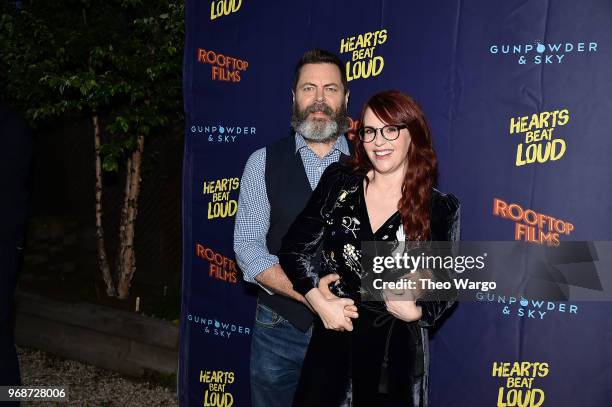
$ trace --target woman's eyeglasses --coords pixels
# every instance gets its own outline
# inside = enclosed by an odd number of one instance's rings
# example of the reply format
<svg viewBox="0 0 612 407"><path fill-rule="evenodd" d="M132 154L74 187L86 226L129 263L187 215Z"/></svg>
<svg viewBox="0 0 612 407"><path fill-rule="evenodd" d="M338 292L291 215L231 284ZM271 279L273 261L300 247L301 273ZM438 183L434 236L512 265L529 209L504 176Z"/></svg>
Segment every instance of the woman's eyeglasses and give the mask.
<svg viewBox="0 0 612 407"><path fill-rule="evenodd" d="M358 130L358 134L361 140L366 143L371 142L375 139L378 130L380 132L382 137L387 140L390 141L396 140L399 136L401 130L408 127L405 125L387 125L380 128L376 128L369 126L362 127Z"/></svg>

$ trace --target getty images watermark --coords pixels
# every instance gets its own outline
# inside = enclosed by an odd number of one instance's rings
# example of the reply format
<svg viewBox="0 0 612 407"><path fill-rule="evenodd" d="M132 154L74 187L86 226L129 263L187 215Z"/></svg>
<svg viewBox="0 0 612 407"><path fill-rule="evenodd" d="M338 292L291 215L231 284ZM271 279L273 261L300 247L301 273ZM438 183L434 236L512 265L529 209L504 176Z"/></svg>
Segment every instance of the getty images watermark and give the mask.
<svg viewBox="0 0 612 407"><path fill-rule="evenodd" d="M357 284L362 301L382 301L388 294L403 295L406 300L436 301L445 300L478 301L478 294L494 295L503 298L528 298L535 301L595 301L612 299L612 241L600 242L586 241L562 242L557 246L532 244L520 241L399 242L366 241L361 244L359 279L354 282L347 278L336 287L338 291L350 292L351 284Z"/></svg>
<svg viewBox="0 0 612 407"><path fill-rule="evenodd" d="M486 266L485 261L487 253L476 256L428 255L423 252L415 256L407 253L398 253L387 256L374 256L372 272L381 276L372 280L372 285L375 290L450 290L454 288L458 290L475 290L484 291L495 290L497 286L496 281L474 281L469 278L454 277L449 281L439 281L436 274L444 273L453 274L461 274L466 271L483 270ZM407 275L396 280L387 281L382 277L383 273L390 271L397 273L403 271L412 275Z"/></svg>

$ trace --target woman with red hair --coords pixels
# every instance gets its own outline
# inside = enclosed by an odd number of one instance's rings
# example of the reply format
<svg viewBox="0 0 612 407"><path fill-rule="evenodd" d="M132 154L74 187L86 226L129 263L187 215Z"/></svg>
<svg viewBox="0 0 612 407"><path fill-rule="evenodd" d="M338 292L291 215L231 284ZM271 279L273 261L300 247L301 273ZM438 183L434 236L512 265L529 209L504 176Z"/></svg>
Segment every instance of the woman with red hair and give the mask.
<svg viewBox="0 0 612 407"><path fill-rule="evenodd" d="M286 235L279 256L281 266L294 285L294 289L304 295L319 318L315 322L293 406L339 406L351 381L354 406L426 406L428 351L427 331L450 305L451 301L394 299L384 292L380 302L365 301L367 293L363 283L373 276L362 242L387 242L397 248L401 241L451 241L459 239L459 201L451 194L442 194L434 188L437 174L437 162L428 125L421 109L413 99L399 91L385 91L372 96L364 106L352 162L332 164L325 172L311 198ZM321 260L324 274L338 274L331 292L317 287L318 276L313 274L311 264ZM344 307L355 302L359 312L351 318L345 317Z"/></svg>

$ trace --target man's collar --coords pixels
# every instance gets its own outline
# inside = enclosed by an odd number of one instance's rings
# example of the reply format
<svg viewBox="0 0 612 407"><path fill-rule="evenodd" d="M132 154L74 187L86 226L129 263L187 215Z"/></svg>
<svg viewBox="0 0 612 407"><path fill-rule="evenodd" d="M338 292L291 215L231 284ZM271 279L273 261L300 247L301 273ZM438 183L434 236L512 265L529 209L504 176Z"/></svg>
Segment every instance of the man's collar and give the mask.
<svg viewBox="0 0 612 407"><path fill-rule="evenodd" d="M348 144L345 136L342 133L337 139L332 148L329 152L333 152L336 149L340 151L341 153L346 155L350 155ZM303 137L303 136L296 132L295 135L295 150L296 154L301 148L308 147L308 145Z"/></svg>

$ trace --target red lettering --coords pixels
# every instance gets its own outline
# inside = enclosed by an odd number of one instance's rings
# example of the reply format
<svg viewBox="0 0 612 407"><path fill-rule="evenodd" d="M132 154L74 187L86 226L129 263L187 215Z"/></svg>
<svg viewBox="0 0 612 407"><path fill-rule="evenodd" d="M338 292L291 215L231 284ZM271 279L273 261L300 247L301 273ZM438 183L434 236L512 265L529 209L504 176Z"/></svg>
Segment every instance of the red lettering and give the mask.
<svg viewBox="0 0 612 407"><path fill-rule="evenodd" d="M508 216L506 212L507 212L507 203L500 199L496 198L494 198L494 202L493 213L494 216L500 216L504 218L507 218Z"/></svg>

